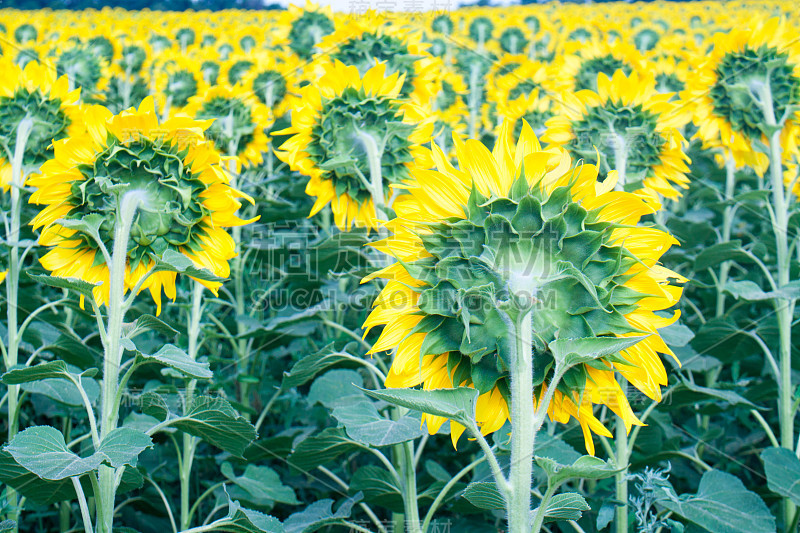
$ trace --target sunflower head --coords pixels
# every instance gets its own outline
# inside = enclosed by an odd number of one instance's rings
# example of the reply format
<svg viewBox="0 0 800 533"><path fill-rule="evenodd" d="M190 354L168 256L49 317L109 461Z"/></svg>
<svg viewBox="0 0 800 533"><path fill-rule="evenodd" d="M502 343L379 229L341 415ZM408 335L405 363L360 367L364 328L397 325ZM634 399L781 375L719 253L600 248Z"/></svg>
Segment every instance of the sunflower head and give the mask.
<svg viewBox="0 0 800 533"><path fill-rule="evenodd" d="M547 388L556 362L549 346L558 339L610 337L643 337L624 351L571 367L558 385L549 412L552 419L565 422L572 416L583 426L587 449L593 453L591 432L611 436L592 412L592 404L603 404L622 417L628 428L639 423L613 375L618 372L651 398L660 399L660 386L666 384L666 374L658 353L672 354L657 332L678 317L655 314L676 304L682 289L670 282L686 280L657 264L660 257L676 240L658 229L637 225L641 216L652 212L651 206L633 194L614 190L614 176L598 184L596 167L572 164L569 154L560 149L542 150L530 126L523 124L519 140L515 145L507 123L501 130L492 153L480 141L455 139L458 169L434 146L437 170L417 169L407 195L396 200L397 218L386 224L392 235L374 245L398 261L370 276L388 280L364 326L386 325L371 352L397 349L385 386L439 388L470 386L480 391L476 416L483 433L495 432L508 420L510 354L507 322L523 305L532 309L535 397L530 399L532 409ZM434 433L446 420L425 414L429 430ZM455 443L464 428L451 421L450 431Z"/></svg>
<svg viewBox="0 0 800 533"><path fill-rule="evenodd" d="M800 100L800 44L785 20L774 18L758 24L751 29L735 29L730 32L716 34L713 39L713 47L706 61L692 78L685 99L695 103L694 120L698 127L698 135L707 147L724 147L731 152L739 164L752 166L761 174L767 169L767 156L759 151L759 144L768 138L783 122L796 123ZM767 118L768 110L762 105L768 93L771 100L772 121ZM791 136L784 136L784 149L789 152L791 147L786 144Z"/></svg>
<svg viewBox="0 0 800 533"><path fill-rule="evenodd" d="M75 278L99 284L93 291L98 303L107 303L109 276L106 251L111 250L122 195L136 190L142 199L134 218L129 238L125 280L126 291L132 289L148 272L155 260L170 251L185 255L198 267L207 269L220 278L229 275L228 260L234 256L234 244L224 227L247 223L234 214L240 206L238 199L247 197L229 186L227 177L220 165L220 157L211 143L202 138L209 121L198 121L185 117L176 117L159 124L152 97L148 97L137 110L133 108L114 116L103 106L92 106L84 112L88 133L54 142L54 157L42 165L41 173L30 177L27 184L36 188L29 202L45 206L30 224L41 229L40 244L53 248L39 260L55 276ZM160 310L162 288L169 298L175 299L175 272L163 271L148 276L141 289L149 289ZM220 282L201 281L215 291Z"/></svg>
<svg viewBox="0 0 800 533"><path fill-rule="evenodd" d="M16 134L21 121L27 117L32 119L32 125L23 159L23 166L29 171L38 169L53 153L51 143L68 135L75 134L81 130L79 115L80 109L78 102L80 90L69 91L69 84L66 76L57 77L52 66L29 62L24 69L5 59L0 62L0 144L13 150L16 143ZM10 161L14 154L4 152L0 154L0 184L4 190L8 190L12 172Z"/></svg>
<svg viewBox="0 0 800 533"><path fill-rule="evenodd" d="M264 130L271 125L271 115L268 109L249 91L243 86L216 85L202 94L192 97L184 112L201 120L214 120L206 130L206 136L213 141L218 151L224 154L237 157L242 164L248 167L261 163L268 146L268 138Z"/></svg>
<svg viewBox="0 0 800 533"><path fill-rule="evenodd" d="M292 113L292 126L277 134L294 134L281 147L278 157L290 164L291 168L311 177L305 192L317 198L312 215L331 202L337 226L346 230L355 222L357 226L375 227L375 209L368 184L369 164L366 149L360 135L370 135L382 150L381 169L388 196L390 186L407 180L412 162L422 159L427 151L418 145L431 139L432 125L429 121L423 122L419 110L409 104L404 104L397 100L405 79L397 73L387 76L385 63L376 65L362 77L355 66L346 66L338 61L325 66L325 73L319 81L302 89L303 106Z"/></svg>
<svg viewBox="0 0 800 533"><path fill-rule="evenodd" d="M301 59L310 59L316 48L323 38L334 31L335 27L330 9L321 10L315 5L309 2L306 10L290 5L290 12L293 17L288 37L289 41L289 46Z"/></svg>
<svg viewBox="0 0 800 533"><path fill-rule="evenodd" d="M683 151L684 140L677 128L688 122L689 116L680 105L670 101L672 94L657 93L652 76L640 76L634 72L628 77L618 70L611 79L602 73L597 76L597 92L587 90L562 95L560 114L549 119L543 141L568 148L574 157L590 160L600 157L599 164L603 175L618 170L621 176L619 186L629 191L643 191L650 195L658 194L671 198L679 197L679 188L688 188L688 158Z"/></svg>
<svg viewBox="0 0 800 533"><path fill-rule="evenodd" d="M103 89L103 71L107 64L102 58L94 54L85 46L77 44L65 50L60 54L56 63L56 67L59 75L66 75L72 86L81 88L86 92L92 92Z"/></svg>

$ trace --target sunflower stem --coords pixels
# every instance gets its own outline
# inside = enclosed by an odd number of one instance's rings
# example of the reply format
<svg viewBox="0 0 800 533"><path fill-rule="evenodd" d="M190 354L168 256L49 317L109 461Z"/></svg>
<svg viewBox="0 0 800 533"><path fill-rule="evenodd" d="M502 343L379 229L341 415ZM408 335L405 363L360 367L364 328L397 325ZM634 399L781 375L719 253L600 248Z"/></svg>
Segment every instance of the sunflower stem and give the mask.
<svg viewBox="0 0 800 533"><path fill-rule="evenodd" d="M119 378L122 355L121 339L122 335L122 326L126 310L124 298L128 243L132 224L137 208L143 200L142 193L138 191L130 191L121 197L117 211L112 257L112 262L109 266L109 292L107 310L108 317L107 336L105 347L102 391L100 436L102 441L117 427L119 416ZM118 483L116 469L102 464L98 471L99 491L97 495L97 533L112 533L115 496Z"/></svg>
<svg viewBox="0 0 800 533"><path fill-rule="evenodd" d="M627 467L629 458L628 434L625 422L621 417L616 420L615 433L616 459L616 468L626 468L615 475L616 485L616 500L621 503L616 507L616 523L615 525L617 533L628 533L628 484ZM623 394L627 395L627 380L620 376L618 379L620 388Z"/></svg>
<svg viewBox="0 0 800 533"><path fill-rule="evenodd" d="M513 337L510 341L515 348L511 361L511 421L512 425L511 444L511 460L509 476L510 492L507 497L508 533L530 533L532 529L531 518L531 495L532 471L535 431L535 415L533 404L532 316L531 309L519 313L510 332Z"/></svg>
<svg viewBox="0 0 800 533"><path fill-rule="evenodd" d="M180 480L181 510L180 526L181 530L187 529L191 526L190 480L194 456L197 444L197 438L184 432L182 442L183 449L179 475ZM198 352L198 342L200 330L200 323L203 311L202 299L203 287L199 282L193 280L192 302L187 331L188 335L188 347L187 354L192 361L196 360ZM184 414L188 416L196 386L196 380L192 379L187 382L184 398Z"/></svg>
<svg viewBox="0 0 800 533"><path fill-rule="evenodd" d="M357 130L358 138L363 142L367 155L370 177L369 182L372 201L374 205L376 216L379 220L386 220L385 194L382 173L382 168L383 146L380 146L372 134L361 130Z"/></svg>
<svg viewBox="0 0 800 533"><path fill-rule="evenodd" d="M762 110L765 124L771 132L769 136L769 164L774 220L773 228L776 241L777 284L780 289L790 282L790 262L788 231L788 212L783 174L781 136L784 123L778 124L775 117L774 105L770 81L770 71L768 70L765 81L755 86L759 97L757 101ZM792 345L792 334L791 330L795 304L795 298L776 298L774 302L779 332L779 360L780 372L779 395L779 410L780 442L782 447L794 451L794 416L791 357ZM788 527L792 522L797 508L788 498L783 501L783 512L784 526Z"/></svg>
<svg viewBox="0 0 800 533"><path fill-rule="evenodd" d="M720 265L719 282L719 286L717 291L716 310L716 316L719 317L723 316L725 311L725 299L724 286L727 281L731 266L730 261L725 261ZM726 180L725 189L725 200L731 203L735 189L735 172L736 166L732 155L726 152L725 157ZM727 205L723 212L723 223L720 243L724 243L730 241L734 209L733 205Z"/></svg>
<svg viewBox="0 0 800 533"><path fill-rule="evenodd" d="M33 125L33 121L29 116L18 123L12 164L10 217L11 221L7 238L9 253L8 273L6 278L8 347L5 353L5 366L7 371L18 364L21 331L18 325L18 306L20 263L19 248L22 202L22 189L25 180L24 171L24 155ZM9 385L7 394L8 410L8 443L17 434L19 427L19 385ZM17 507L17 492L9 486L7 490L8 518L17 522L19 514Z"/></svg>
<svg viewBox="0 0 800 533"><path fill-rule="evenodd" d="M481 102L479 86L480 76L480 71L479 66L475 61L470 65L469 90L468 98L469 100L469 137L472 139L478 139L478 124Z"/></svg>

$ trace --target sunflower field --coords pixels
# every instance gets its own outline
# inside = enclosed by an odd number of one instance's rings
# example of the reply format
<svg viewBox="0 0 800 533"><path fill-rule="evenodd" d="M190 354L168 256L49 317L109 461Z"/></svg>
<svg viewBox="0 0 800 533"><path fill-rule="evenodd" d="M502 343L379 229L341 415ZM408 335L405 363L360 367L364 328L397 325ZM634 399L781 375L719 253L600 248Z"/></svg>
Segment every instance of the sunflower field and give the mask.
<svg viewBox="0 0 800 533"><path fill-rule="evenodd" d="M201 12L0 10L0 352L0 532L156 533L412 533L665 532L760 533L797 531L800 517L800 438L794 422L800 406L800 29L800 4L792 0L517 5L417 12L338 13L311 3L286 10Z"/></svg>

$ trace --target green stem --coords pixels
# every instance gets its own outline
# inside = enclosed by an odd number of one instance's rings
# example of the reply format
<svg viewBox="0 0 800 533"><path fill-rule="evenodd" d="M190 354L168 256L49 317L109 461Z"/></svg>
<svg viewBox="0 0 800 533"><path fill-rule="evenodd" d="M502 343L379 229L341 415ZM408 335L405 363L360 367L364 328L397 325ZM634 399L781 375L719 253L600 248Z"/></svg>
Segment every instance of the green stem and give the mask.
<svg viewBox="0 0 800 533"><path fill-rule="evenodd" d="M530 533L532 529L531 520L531 492L534 443L535 436L533 398L532 321L531 311L527 310L520 313L512 330L512 342L515 349L511 359L511 414L512 432L511 436L510 493L507 503L508 533Z"/></svg>
<svg viewBox="0 0 800 533"><path fill-rule="evenodd" d="M403 484L403 491L405 522L405 531L408 533L422 533L420 522L416 478L416 474L414 466L414 457L413 442L409 441L401 444L402 450L402 457L401 472Z"/></svg>
<svg viewBox="0 0 800 533"><path fill-rule="evenodd" d="M471 139L477 139L478 135L478 125L480 109L480 92L479 88L480 74L480 67L474 62L470 68L468 103L469 103L469 135Z"/></svg>
<svg viewBox="0 0 800 533"><path fill-rule="evenodd" d="M21 333L18 329L18 304L20 267L19 248L22 202L22 193L24 182L24 155L33 125L33 120L27 116L17 126L15 149L12 163L10 228L7 237L9 257L7 277L5 281L7 294L7 324L8 348L5 354L5 366L8 371L18 364ZM19 430L19 385L9 385L7 394L8 410L8 441L10 442ZM6 493L9 511L8 518L18 523L19 513L17 507L17 492L9 486Z"/></svg>
<svg viewBox="0 0 800 533"><path fill-rule="evenodd" d="M123 321L126 310L124 305L125 275L127 259L127 247L133 220L137 208L143 197L139 191L132 191L124 194L120 200L117 212L112 258L112 263L109 267L109 295L107 308L108 318L108 325L106 333L102 389L100 438L102 442L117 426L119 417L118 389L120 385L119 377L122 354L121 338ZM117 485L116 470L103 464L98 471L99 491L96 495L97 501L97 533L112 533L115 497Z"/></svg>
<svg viewBox="0 0 800 533"><path fill-rule="evenodd" d="M192 466L197 443L197 438L184 432L181 467L179 473L180 483L181 505L180 530L189 529L191 520L190 486ZM188 327L188 349L187 354L191 360L196 360L198 353L198 340L200 332L200 324L203 311L202 301L203 287L199 282L193 281L192 303ZM188 380L184 402L185 415L191 408L192 399L196 385L196 380Z"/></svg>
<svg viewBox="0 0 800 533"><path fill-rule="evenodd" d="M79 477L72 477L71 480L77 495L79 505L85 533L93 533L93 529L91 519L87 502L80 482Z"/></svg>
<svg viewBox="0 0 800 533"><path fill-rule="evenodd" d="M720 265L719 282L719 286L717 289L716 314L717 318L723 316L725 311L725 300L726 296L723 289L727 281L731 265L728 260ZM731 203L735 189L735 162L731 154L725 153L726 180L725 191L725 200ZM725 243L730 241L734 207L733 205L727 205L723 212L722 234L720 242Z"/></svg>
<svg viewBox="0 0 800 533"><path fill-rule="evenodd" d="M535 517L532 530L536 532L540 531L546 515L546 510L555 492L559 485L548 485L548 489L543 496L539 505L539 512L537 512Z"/></svg>
<svg viewBox="0 0 800 533"><path fill-rule="evenodd" d="M778 279L777 284L780 289L790 282L790 264L788 232L788 215L783 178L782 151L780 140L783 124L776 123L769 73L763 83L757 87L766 126L772 130L769 140L770 176L772 195L772 206L775 221L773 226L776 242L776 255ZM795 411L792 404L793 391L791 378L792 322L795 303L794 299L779 298L774 301L779 331L779 364L780 368L779 405L780 440L781 446L794 451L794 421ZM790 524L795 514L795 506L790 499L785 499L783 507L784 526Z"/></svg>
<svg viewBox="0 0 800 533"><path fill-rule="evenodd" d="M5 353L5 362L6 370L13 368L19 361L19 346L21 334L17 326L18 313L20 259L19 254L20 221L22 210L22 189L25 180L23 164L26 149L33 125L33 120L27 117L22 119L17 127L17 136L14 148L14 157L11 163L11 226L6 237L8 244L8 274L6 278L6 286L8 322L8 349ZM20 404L19 385L8 385L8 443L19 432L19 408ZM6 499L9 508L8 519L18 522L19 516L17 492L10 487L6 487Z"/></svg>
<svg viewBox="0 0 800 533"><path fill-rule="evenodd" d="M616 483L616 498L621 504L616 507L616 533L628 533L628 491L627 468L615 475ZM616 456L616 460L617 468L626 467L628 463L629 456L627 428L623 419L619 417L616 422L615 432ZM627 387L627 381L624 377L619 377L620 387L625 394Z"/></svg>
<svg viewBox="0 0 800 533"><path fill-rule="evenodd" d="M363 143L367 154L368 164L370 172L370 186L371 198L375 208L376 216L379 220L386 220L385 195L382 173L382 167L383 147L380 146L372 134L358 130L358 137Z"/></svg>

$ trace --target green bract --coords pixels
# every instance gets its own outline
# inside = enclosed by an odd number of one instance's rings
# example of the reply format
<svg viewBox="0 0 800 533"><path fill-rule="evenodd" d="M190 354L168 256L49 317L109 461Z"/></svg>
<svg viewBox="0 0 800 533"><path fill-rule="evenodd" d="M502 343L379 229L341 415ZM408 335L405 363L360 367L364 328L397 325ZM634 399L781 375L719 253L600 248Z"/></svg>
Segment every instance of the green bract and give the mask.
<svg viewBox="0 0 800 533"><path fill-rule="evenodd" d="M414 333L426 333L420 354L437 354L449 352L448 371L453 372L453 383L458 384L470 379L481 393L489 392L496 384L505 394L509 369L508 322L515 309L533 305L532 315L535 351L535 386L540 386L554 364L546 346L556 338L580 338L616 335L636 332L623 316L635 310L642 295L622 285L629 279L625 274L638 260L622 247L610 243L615 224L597 221L595 213L589 212L573 201L570 187L559 187L550 194L529 188L523 177L513 185L509 198L484 197L474 188L465 211L466 218L433 223L428 227L432 233L421 235L425 250L433 256L403 264L411 276L427 284L417 289L420 294L417 306L425 316L414 329ZM587 376L583 365L568 370L562 386L565 392L582 389ZM602 361L589 363L602 370L609 370ZM615 355L606 360L621 360Z"/></svg>
<svg viewBox="0 0 800 533"><path fill-rule="evenodd" d="M122 55L119 64L123 71L131 73L138 73L142 68L147 57L146 51L142 47L130 45L123 48Z"/></svg>
<svg viewBox="0 0 800 533"><path fill-rule="evenodd" d="M12 97L0 97L0 142L4 150L3 157L10 161L12 157L16 140L16 131L19 124L25 117L33 118L33 124L24 155L23 164L30 167L37 168L52 155L51 145L53 140L64 137L71 122L70 118L61 110L61 100L47 98L38 89L31 92L25 89L18 89Z"/></svg>
<svg viewBox="0 0 800 533"><path fill-rule="evenodd" d="M370 175L367 153L356 129L372 136L379 146L385 146L381 160L384 183L387 191L389 183L398 183L410 176L406 164L413 160L408 139L414 129L413 125L403 123L398 118L400 109L394 98L368 95L361 90L348 88L333 99L323 101L323 107L311 133L312 142L304 149L314 163L326 172L324 178L333 180L337 196L347 193L352 198L360 202L369 199L371 194L367 184L359 177Z"/></svg>
<svg viewBox="0 0 800 533"><path fill-rule="evenodd" d="M341 61L343 64L356 66L363 75L378 62L387 62L386 76L398 72L406 77L401 91L402 95L407 96L412 92L415 75L414 64L421 56L411 54L401 39L390 35L383 35L376 33L363 33L363 34L340 45L336 51L331 55L332 59Z"/></svg>
<svg viewBox="0 0 800 533"><path fill-rule="evenodd" d="M754 49L748 47L742 52L730 52L725 55L715 70L717 79L710 92L715 114L722 117L731 124L733 130L753 139L759 139L762 135L772 135L767 129L762 111L756 100L759 96L755 84L765 84L769 71L769 83L772 96L775 118L781 118L789 106L800 104L800 80L793 75L793 68L788 62L788 55L773 48L762 47Z"/></svg>
<svg viewBox="0 0 800 533"><path fill-rule="evenodd" d="M229 154L234 150L238 155L253 139L253 131L255 126L250 108L238 98L231 98L215 97L203 103L195 118L202 120L214 118L214 123L205 131L206 138L213 141L216 148L219 152Z"/></svg>
<svg viewBox="0 0 800 533"><path fill-rule="evenodd" d="M65 218L69 220L82 220L96 229L103 243L110 250L113 242L119 199L126 191L137 190L143 192L145 197L135 214L128 245L129 264L132 271L142 261L149 262L149 254L161 255L169 248L185 247L200 252L202 247L194 245L198 237L204 234L202 219L211 214L199 197L207 188L205 183L193 175L184 162L187 152L169 144L142 138L124 144L109 134L106 149L96 156L94 165L83 164L78 167L85 180L73 182L66 203L74 206ZM78 230L84 247L97 248L97 243L87 233ZM95 254L95 262L103 263L103 254Z"/></svg>
<svg viewBox="0 0 800 533"><path fill-rule="evenodd" d="M67 74L71 82L87 91L93 91L102 75L101 68L101 60L96 56L92 54L90 50L84 47L77 46L63 52L60 56L56 64L57 70L59 75Z"/></svg>
<svg viewBox="0 0 800 533"><path fill-rule="evenodd" d="M272 99L271 105L276 106L280 104L286 96L287 88L286 80L280 72L273 70L265 70L257 75L253 80L252 89L256 97L264 104L268 104L266 94L271 85Z"/></svg>
<svg viewBox="0 0 800 533"><path fill-rule="evenodd" d="M171 99L171 105L178 107L182 107L186 105L191 97L197 94L198 85L193 73L185 70L179 70L169 75L166 87L164 89L164 95Z"/></svg>
<svg viewBox="0 0 800 533"><path fill-rule="evenodd" d="M304 59L309 59L312 55L315 47L321 40L325 36L333 32L335 28L333 22L328 16L321 12L305 11L302 15L293 21L289 35L289 46L297 55Z"/></svg>
<svg viewBox="0 0 800 533"><path fill-rule="evenodd" d="M634 190L642 179L652 174L651 169L660 163L660 157L665 140L656 130L658 117L643 109L641 105L631 106L607 102L601 106L589 107L582 118L572 122L572 130L575 136L569 147L572 152L588 160L593 160L597 157L596 146L600 151L602 156L599 168L606 172L618 168L615 153L614 146L618 141L617 136L622 136L626 145L626 172L630 179L624 184L627 189Z"/></svg>
<svg viewBox="0 0 800 533"><path fill-rule="evenodd" d="M622 60L610 54L586 60L582 63L578 72L575 77L575 91L580 90L589 89L595 91L597 90L597 75L602 72L610 77L618 70L621 70L627 77L633 69Z"/></svg>
<svg viewBox="0 0 800 533"><path fill-rule="evenodd" d="M511 27L503 31L499 39L501 47L505 52L512 54L518 54L523 52L528 45L528 41L523 32L519 28Z"/></svg>
<svg viewBox="0 0 800 533"><path fill-rule="evenodd" d="M233 64L230 68L228 72L228 82L232 85L234 85L242 80L243 76L251 69L254 63L248 60L240 60Z"/></svg>

